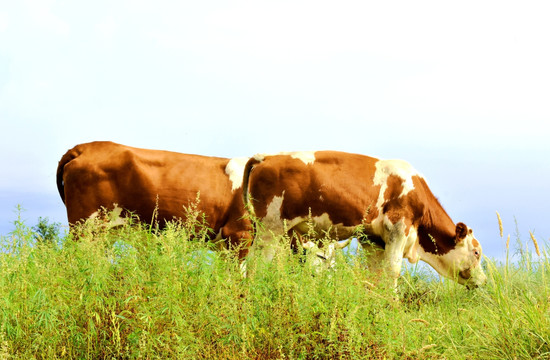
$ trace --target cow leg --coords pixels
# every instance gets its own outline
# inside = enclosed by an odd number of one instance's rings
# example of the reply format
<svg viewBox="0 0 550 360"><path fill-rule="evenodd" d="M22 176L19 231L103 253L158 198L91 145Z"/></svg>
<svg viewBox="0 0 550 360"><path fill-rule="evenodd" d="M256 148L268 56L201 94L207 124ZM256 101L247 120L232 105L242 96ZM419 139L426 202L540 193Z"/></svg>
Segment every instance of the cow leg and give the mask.
<svg viewBox="0 0 550 360"><path fill-rule="evenodd" d="M366 254L367 265L368 271L372 274L374 279L379 279L384 270L385 253L384 249L370 242L361 242L361 245Z"/></svg>
<svg viewBox="0 0 550 360"><path fill-rule="evenodd" d="M405 248L407 237L405 234L405 229L406 227L403 221L399 221L393 225L388 219L384 225L386 231L384 238L385 243L384 262L389 276L391 276L394 280L394 288L397 284L397 279L400 275L402 267L403 256Z"/></svg>
<svg viewBox="0 0 550 360"><path fill-rule="evenodd" d="M370 277L368 282L366 281L367 286L371 288L378 287L384 289L388 288L393 291L392 299L397 300L397 280L393 275L393 271L395 271L395 265L393 270L389 262L392 261L388 259L388 252L383 248L371 242L363 242L361 244L363 249L366 253L367 265ZM386 249L388 248L386 244Z"/></svg>
<svg viewBox="0 0 550 360"><path fill-rule="evenodd" d="M259 253L265 261L269 262L273 260L276 250L278 243L277 238L274 232L269 230L258 233L250 250L251 255L254 256Z"/></svg>
<svg viewBox="0 0 550 360"><path fill-rule="evenodd" d="M253 253L259 252L267 262L272 261L279 246L278 237L281 235L286 234L289 229L286 225L286 221L283 219L281 210L284 197L284 193L280 196L275 196L267 207L267 212L265 217L261 218L257 224L257 232L252 246L250 251Z"/></svg>
<svg viewBox="0 0 550 360"><path fill-rule="evenodd" d="M247 255L245 260L244 258L240 265L240 270L243 277L249 277L249 265L247 264L250 260L255 261L259 254L263 260L269 262L273 259L275 252L275 235L270 231L257 231L256 235L251 245L247 250Z"/></svg>
<svg viewBox="0 0 550 360"><path fill-rule="evenodd" d="M228 236L230 249L238 250L238 257L241 263L245 259L249 252L249 250L252 244L252 240L250 231L246 230L242 231L237 231L232 234Z"/></svg>
<svg viewBox="0 0 550 360"><path fill-rule="evenodd" d="M231 229L229 226L222 228L218 237L222 238L219 242L220 246L219 247L220 250L228 250L233 253L238 252L239 267L242 275L246 278L247 272L245 259L249 252L252 243L251 234L251 230L249 226L245 224L246 230Z"/></svg>
<svg viewBox="0 0 550 360"><path fill-rule="evenodd" d="M210 240L210 242L215 246L213 246L215 251L222 252L226 250L228 250L228 243L226 237L224 236L223 227L218 233L214 239Z"/></svg>

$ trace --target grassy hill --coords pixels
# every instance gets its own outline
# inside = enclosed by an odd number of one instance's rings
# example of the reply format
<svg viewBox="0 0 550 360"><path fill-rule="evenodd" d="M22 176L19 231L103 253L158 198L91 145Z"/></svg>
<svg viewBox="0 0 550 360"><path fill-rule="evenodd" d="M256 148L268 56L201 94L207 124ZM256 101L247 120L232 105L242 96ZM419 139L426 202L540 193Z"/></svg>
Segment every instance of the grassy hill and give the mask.
<svg viewBox="0 0 550 360"><path fill-rule="evenodd" d="M364 253L339 253L337 268L319 273L306 258L294 254L284 245L273 262L266 263L260 259L248 259L248 277L243 277L232 253L211 252L208 244L201 240L187 241L197 226L173 224L161 232L136 223L111 229L98 221L90 221L75 232L80 235L57 237L50 242L38 241L34 230L17 221L13 234L1 238L0 265L0 359L59 358L107 359L463 359L550 359L550 264L547 247L540 246L541 256L530 253L518 238L509 253L510 261L500 265L488 259L484 261L489 281L485 287L471 291L451 281L441 281L433 272L409 266L398 282L398 301L391 289L362 266Z"/></svg>

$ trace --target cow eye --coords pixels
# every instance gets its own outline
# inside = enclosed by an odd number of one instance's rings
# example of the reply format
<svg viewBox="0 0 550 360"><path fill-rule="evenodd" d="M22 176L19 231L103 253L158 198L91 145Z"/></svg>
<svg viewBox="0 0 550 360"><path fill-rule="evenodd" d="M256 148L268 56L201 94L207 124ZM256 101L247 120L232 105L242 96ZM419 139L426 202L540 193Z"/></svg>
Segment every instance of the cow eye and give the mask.
<svg viewBox="0 0 550 360"><path fill-rule="evenodd" d="M478 258L480 257L480 253L479 250L475 249L474 251L474 255Z"/></svg>

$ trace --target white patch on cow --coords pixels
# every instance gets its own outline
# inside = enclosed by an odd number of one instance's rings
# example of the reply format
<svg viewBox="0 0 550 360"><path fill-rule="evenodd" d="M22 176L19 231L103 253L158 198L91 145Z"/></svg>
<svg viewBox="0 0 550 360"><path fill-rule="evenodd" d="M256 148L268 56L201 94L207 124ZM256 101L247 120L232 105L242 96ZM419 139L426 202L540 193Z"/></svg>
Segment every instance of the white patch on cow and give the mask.
<svg viewBox="0 0 550 360"><path fill-rule="evenodd" d="M313 221L317 227L326 231L333 230L338 239L347 239L353 235L357 227L355 226L344 226L342 223L334 224L327 213L323 213L321 216L313 217Z"/></svg>
<svg viewBox="0 0 550 360"><path fill-rule="evenodd" d="M310 217L298 217L287 221L287 228L296 230L298 233L307 234L312 226L316 233L318 238L328 237L332 238L336 236L340 239L346 239L352 236L356 230L356 226L345 226L342 224L334 224L327 213L323 213L322 215ZM330 232L330 236L325 236L326 232Z"/></svg>
<svg viewBox="0 0 550 360"><path fill-rule="evenodd" d="M257 252L267 261L271 261L275 255L277 246L276 235L283 234L285 225L281 215L281 209L284 198L284 190L281 196L274 196L270 203L268 205L266 212L266 216L261 219L262 225L258 228L258 232L252 245L249 252L249 257L254 257Z"/></svg>
<svg viewBox="0 0 550 360"><path fill-rule="evenodd" d="M277 155L289 156L294 159L299 159L307 165L309 164L313 164L316 160L315 155L315 151L297 151L293 152L282 152L271 154L256 154L253 158L259 161L263 161L267 156L279 156Z"/></svg>
<svg viewBox="0 0 550 360"><path fill-rule="evenodd" d="M315 152L311 151L305 151L301 152L295 152L290 154L291 158L298 159L304 162L306 165L314 163L316 159L315 156Z"/></svg>
<svg viewBox="0 0 550 360"><path fill-rule="evenodd" d="M232 184L232 192L242 187L244 169L249 158L245 157L238 157L236 158L232 158L228 163L225 168L225 172L228 176Z"/></svg>
<svg viewBox="0 0 550 360"><path fill-rule="evenodd" d="M105 215L106 225L109 229L110 228L121 226L127 224L128 219L122 216L123 209L116 204L113 204L113 209L105 213L100 212L99 210L92 213L89 217L89 219L95 219L102 215Z"/></svg>
<svg viewBox="0 0 550 360"><path fill-rule="evenodd" d="M412 177L419 174L410 164L402 160L380 160L375 164L376 170L374 178L374 185L381 185L385 189L387 186L387 180L389 176L394 175L403 179L403 193L399 196L403 196L415 188L412 179Z"/></svg>
<svg viewBox="0 0 550 360"><path fill-rule="evenodd" d="M399 176L402 180L403 190L399 197L404 196L414 189L414 184L412 178L414 175L422 177L410 164L402 160L380 160L375 163L376 170L373 181L374 186L381 186L376 206L380 214L382 214L382 206L385 200L384 195L388 187L387 180L392 175Z"/></svg>
<svg viewBox="0 0 550 360"><path fill-rule="evenodd" d="M420 255L418 251L420 247L417 230L414 226L409 229L409 234L407 235L407 239L404 250L404 257L408 259L410 263L417 263L420 259Z"/></svg>
<svg viewBox="0 0 550 360"><path fill-rule="evenodd" d="M272 200L269 204L267 208L266 215L263 219L264 225L268 228L278 232L282 232L283 228L283 221L281 215L281 209L284 198L284 190L282 196L274 196Z"/></svg>
<svg viewBox="0 0 550 360"><path fill-rule="evenodd" d="M389 219L385 218L384 223L384 227L385 231L382 236L385 243L384 255L391 275L397 279L401 273L402 261L407 247L412 241L405 233L406 226L403 218L394 224L393 225Z"/></svg>
<svg viewBox="0 0 550 360"><path fill-rule="evenodd" d="M319 247L319 242L323 239L334 239L335 235L340 239L348 239L352 237L356 228L355 226L344 226L341 224L334 224L326 212L319 216L309 217L299 217L292 219L283 219L281 212L284 199L284 193L280 196L274 196L267 208L266 216L261 219L263 225L252 247L251 252L260 252L266 260L271 261L274 257L277 246L276 237L285 234L290 230L294 230L298 233L304 235L310 231L312 225L318 241L310 242L301 245L306 249L315 248L310 252L315 254L317 258L313 263L321 268L330 268L335 264L336 250L349 245L349 241L341 243L328 243L322 248Z"/></svg>
<svg viewBox="0 0 550 360"><path fill-rule="evenodd" d="M255 154L252 158L258 161L262 161L266 158L265 157L270 155L271 154L259 153L260 154Z"/></svg>

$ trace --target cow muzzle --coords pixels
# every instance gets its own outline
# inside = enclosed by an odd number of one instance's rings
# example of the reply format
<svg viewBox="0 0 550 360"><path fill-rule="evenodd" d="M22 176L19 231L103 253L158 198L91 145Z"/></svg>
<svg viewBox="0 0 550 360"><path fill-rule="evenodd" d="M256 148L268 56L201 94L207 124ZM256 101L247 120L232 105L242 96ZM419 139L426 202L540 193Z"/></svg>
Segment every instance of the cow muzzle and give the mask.
<svg viewBox="0 0 550 360"><path fill-rule="evenodd" d="M467 269L459 272L459 282L465 285L468 290L474 289L485 284L487 279L487 278L482 268L479 267L475 269Z"/></svg>

